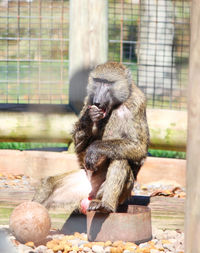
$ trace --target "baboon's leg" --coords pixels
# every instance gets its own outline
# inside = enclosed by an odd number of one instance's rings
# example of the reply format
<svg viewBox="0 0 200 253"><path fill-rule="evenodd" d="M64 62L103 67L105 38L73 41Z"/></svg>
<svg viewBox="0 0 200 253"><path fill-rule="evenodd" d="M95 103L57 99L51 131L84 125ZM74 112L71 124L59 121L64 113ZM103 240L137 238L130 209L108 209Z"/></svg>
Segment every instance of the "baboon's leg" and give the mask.
<svg viewBox="0 0 200 253"><path fill-rule="evenodd" d="M132 188L133 182L132 184L130 178L131 169L127 161L128 160L115 160L110 163L110 165L107 172L106 179L106 180L101 188L97 194L97 199L91 201L89 208L89 210L98 210L102 212L112 212L116 211L118 205L120 200L120 202L129 196Z"/></svg>
<svg viewBox="0 0 200 253"><path fill-rule="evenodd" d="M122 192L119 199L119 204L123 204L126 199L127 201L127 198L131 196L131 194L134 184L134 178L132 170L130 169L129 175L126 183L125 184Z"/></svg>
<svg viewBox="0 0 200 253"><path fill-rule="evenodd" d="M98 165L98 167L97 171L94 171L86 170L86 173L91 185L92 190L89 195L90 198L98 199L97 195L100 190L99 190L104 183L105 179L106 181L106 176L109 164L109 160L104 158Z"/></svg>
<svg viewBox="0 0 200 253"><path fill-rule="evenodd" d="M98 170L94 172L88 170L87 172L86 170L88 178L90 182L92 190L89 194L89 197L92 199L96 199L98 198L97 195L100 190L99 190L104 183L103 182L105 181L106 177L106 170L105 169L99 170Z"/></svg>

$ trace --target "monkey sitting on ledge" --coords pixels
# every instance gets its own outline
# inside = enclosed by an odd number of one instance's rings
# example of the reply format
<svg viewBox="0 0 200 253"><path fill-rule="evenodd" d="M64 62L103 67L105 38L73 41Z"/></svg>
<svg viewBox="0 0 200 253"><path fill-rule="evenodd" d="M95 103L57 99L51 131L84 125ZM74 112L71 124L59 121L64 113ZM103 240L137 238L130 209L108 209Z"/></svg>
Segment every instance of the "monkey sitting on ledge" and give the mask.
<svg viewBox="0 0 200 253"><path fill-rule="evenodd" d="M131 71L121 64L116 62L107 62L107 63L99 65L90 73L87 88L87 95L78 121L75 125L73 133L73 138L77 155L81 169L84 169L91 184L91 190L89 194L90 201L88 211L113 212L117 210L118 205L123 203L131 194L134 182L147 154L149 142L149 134L146 116L146 100L144 95L140 89L133 83L132 78ZM53 189L65 188L66 202L70 191L70 187L67 191L64 183L57 184L58 180L50 179L44 181L43 185L35 196L34 200L44 203L48 203L49 207L55 200L52 199ZM68 174L60 178L61 181L67 181ZM42 188L49 189L44 191Z"/></svg>

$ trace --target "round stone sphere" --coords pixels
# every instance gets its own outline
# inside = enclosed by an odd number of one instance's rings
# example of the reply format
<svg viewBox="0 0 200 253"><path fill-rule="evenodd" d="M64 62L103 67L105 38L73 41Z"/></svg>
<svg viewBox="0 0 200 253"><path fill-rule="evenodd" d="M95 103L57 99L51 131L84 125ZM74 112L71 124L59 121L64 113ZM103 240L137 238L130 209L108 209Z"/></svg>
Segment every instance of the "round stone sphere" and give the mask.
<svg viewBox="0 0 200 253"><path fill-rule="evenodd" d="M26 201L28 202L24 202L16 207L13 211L10 217L9 226L12 233L16 238L19 242L24 243L31 241L37 244L38 243L43 241L49 233L51 225L51 221L48 212L46 208L40 204L36 202Z"/></svg>

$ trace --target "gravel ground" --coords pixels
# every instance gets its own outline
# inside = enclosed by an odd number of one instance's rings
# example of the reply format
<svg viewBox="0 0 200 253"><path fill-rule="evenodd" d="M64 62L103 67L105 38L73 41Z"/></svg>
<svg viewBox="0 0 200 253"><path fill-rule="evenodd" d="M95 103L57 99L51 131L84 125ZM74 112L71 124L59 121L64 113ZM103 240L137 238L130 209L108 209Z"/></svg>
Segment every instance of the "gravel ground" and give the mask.
<svg viewBox="0 0 200 253"><path fill-rule="evenodd" d="M35 189L31 186L30 182L30 180L27 176L23 175L4 175L0 173L0 190L2 189L24 190L24 191L28 190L32 190Z"/></svg>
<svg viewBox="0 0 200 253"><path fill-rule="evenodd" d="M49 235L47 239L48 242L42 245L36 247L31 241L25 244L20 244L15 238L9 231L8 226L0 226L0 252L3 253L55 253L93 253L91 252L98 253L157 253L161 252L162 253L184 253L184 234L178 231L166 230L157 230L153 231L153 240L137 245L133 243L129 242L124 242L120 241L112 242L109 241L105 242L88 242L86 234L75 233L74 235L65 235L57 233L56 234L54 230L54 235Z"/></svg>
<svg viewBox="0 0 200 253"><path fill-rule="evenodd" d="M134 185L133 195L155 196L166 196L180 198L185 198L185 188L179 187L180 186L175 186L169 182L157 182L150 184L143 185L136 182L135 187ZM2 189L17 190L34 190L33 186L31 186L29 177L22 175L15 175L17 176L11 175L6 175L0 174L0 190Z"/></svg>
<svg viewBox="0 0 200 253"><path fill-rule="evenodd" d="M133 195L137 195L152 196L150 197L157 196L162 196L180 198L185 198L186 196L185 192L185 188L177 185L170 184L170 182L157 182L149 184L142 185L136 182L134 189L132 193Z"/></svg>
<svg viewBox="0 0 200 253"><path fill-rule="evenodd" d="M98 253L139 253L157 253L161 252L166 253L184 253L184 234L179 231L171 230L153 230L153 238L151 241L137 245L133 243L120 241L114 242L88 242L86 234L82 234L76 233L73 235L68 236L61 234L57 231L48 236L48 242L42 245L36 247L31 241L25 245L18 242L12 234L11 234L7 225L0 225L0 253L72 253L84 252L91 253L93 252ZM157 196L165 196L177 198L185 198L185 189L178 186L174 186L173 184L164 184L159 182L146 185L141 185L136 183L133 193L134 195ZM12 175L7 175L7 176L0 174L0 189L19 190L33 190L33 188L30 184L30 179L23 175L14 176Z"/></svg>

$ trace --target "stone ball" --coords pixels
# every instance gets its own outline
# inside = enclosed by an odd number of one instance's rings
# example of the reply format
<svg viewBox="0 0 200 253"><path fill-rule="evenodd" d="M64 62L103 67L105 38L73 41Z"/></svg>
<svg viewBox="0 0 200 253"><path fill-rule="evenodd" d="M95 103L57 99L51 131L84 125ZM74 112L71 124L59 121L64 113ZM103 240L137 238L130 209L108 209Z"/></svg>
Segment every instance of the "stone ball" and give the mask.
<svg viewBox="0 0 200 253"><path fill-rule="evenodd" d="M37 244L38 243L43 241L49 233L51 225L51 221L48 212L46 208L40 204L36 202L26 201L28 202L24 202L16 207L13 211L10 217L9 226L12 233L16 238L19 242L24 243L31 241Z"/></svg>

